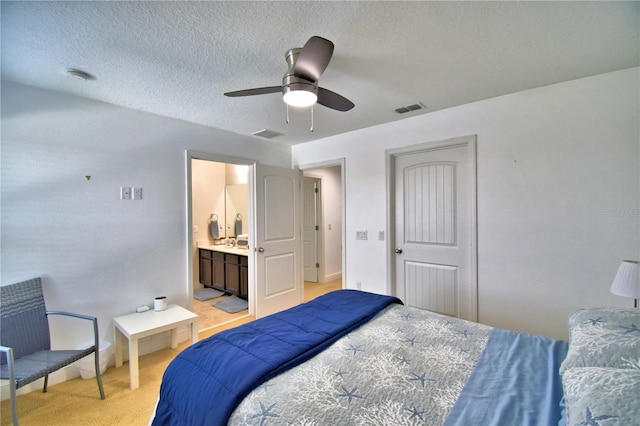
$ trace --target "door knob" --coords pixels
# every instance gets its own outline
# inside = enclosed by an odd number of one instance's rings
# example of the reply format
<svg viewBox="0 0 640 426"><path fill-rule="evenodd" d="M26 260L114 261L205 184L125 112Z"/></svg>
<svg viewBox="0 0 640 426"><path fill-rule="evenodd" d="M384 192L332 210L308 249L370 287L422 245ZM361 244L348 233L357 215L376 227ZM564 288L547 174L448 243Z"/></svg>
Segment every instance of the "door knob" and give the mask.
<svg viewBox="0 0 640 426"><path fill-rule="evenodd" d="M258 252L263 253L265 251L263 247L259 247L258 250Z"/></svg>
<svg viewBox="0 0 640 426"><path fill-rule="evenodd" d="M404 251L400 248L396 248L395 251L396 254L400 254Z"/></svg>

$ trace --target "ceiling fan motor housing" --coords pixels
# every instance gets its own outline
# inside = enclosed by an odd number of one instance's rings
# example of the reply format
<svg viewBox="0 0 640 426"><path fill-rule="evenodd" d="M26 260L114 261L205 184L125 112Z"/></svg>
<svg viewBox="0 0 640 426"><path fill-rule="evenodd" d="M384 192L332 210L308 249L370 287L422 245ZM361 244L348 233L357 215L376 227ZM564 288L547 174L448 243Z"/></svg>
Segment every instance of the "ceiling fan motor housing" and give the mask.
<svg viewBox="0 0 640 426"><path fill-rule="evenodd" d="M289 93L295 91L303 91L313 93L317 100L318 90L318 85L317 81L313 82L301 77L295 75L294 69L297 58L302 48L294 48L286 52L285 56L288 66L287 72L284 75L282 81L282 91L285 96Z"/></svg>

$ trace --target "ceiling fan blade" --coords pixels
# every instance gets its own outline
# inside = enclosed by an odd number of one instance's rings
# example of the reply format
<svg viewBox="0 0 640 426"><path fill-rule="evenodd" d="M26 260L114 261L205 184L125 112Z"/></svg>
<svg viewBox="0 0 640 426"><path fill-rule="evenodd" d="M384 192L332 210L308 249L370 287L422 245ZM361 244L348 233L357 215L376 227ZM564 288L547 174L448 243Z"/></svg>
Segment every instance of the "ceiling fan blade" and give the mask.
<svg viewBox="0 0 640 426"><path fill-rule="evenodd" d="M318 89L318 98L317 103L332 109L344 112L350 110L355 106L353 102L346 98L334 92L324 88L320 87Z"/></svg>
<svg viewBox="0 0 640 426"><path fill-rule="evenodd" d="M294 67L294 74L297 76L313 82L317 81L328 65L331 59L334 49L334 45L331 41L318 36L314 36L309 39L301 50L296 60Z"/></svg>
<svg viewBox="0 0 640 426"><path fill-rule="evenodd" d="M265 94L282 92L282 86L271 86L269 87L265 87L248 89L229 92L224 93L225 96L234 97L248 96Z"/></svg>

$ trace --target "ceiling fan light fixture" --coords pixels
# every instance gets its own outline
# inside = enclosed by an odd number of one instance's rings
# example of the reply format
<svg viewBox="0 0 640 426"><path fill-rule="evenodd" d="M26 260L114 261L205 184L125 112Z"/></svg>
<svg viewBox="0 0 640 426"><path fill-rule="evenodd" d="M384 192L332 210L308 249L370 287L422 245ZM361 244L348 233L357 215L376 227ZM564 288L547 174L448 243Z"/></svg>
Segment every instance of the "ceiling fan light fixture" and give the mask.
<svg viewBox="0 0 640 426"><path fill-rule="evenodd" d="M290 106L295 107L309 107L317 102L317 95L311 91L304 90L298 89L299 90L286 91L283 96L284 102Z"/></svg>
<svg viewBox="0 0 640 426"><path fill-rule="evenodd" d="M309 107L317 102L317 86L311 83L293 82L292 83L283 85L283 99L286 104L293 107Z"/></svg>

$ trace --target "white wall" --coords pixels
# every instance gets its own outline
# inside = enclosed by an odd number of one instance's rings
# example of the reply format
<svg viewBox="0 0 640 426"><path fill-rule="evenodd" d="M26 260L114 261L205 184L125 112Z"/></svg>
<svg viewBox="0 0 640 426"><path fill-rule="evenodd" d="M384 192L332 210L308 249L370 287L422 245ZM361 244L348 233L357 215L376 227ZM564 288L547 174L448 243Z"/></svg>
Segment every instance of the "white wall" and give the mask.
<svg viewBox="0 0 640 426"><path fill-rule="evenodd" d="M346 285L352 289L359 280L364 290L382 293L388 292L386 244L373 238L366 241L355 241L356 230L369 230L369 236L386 229L386 199L385 150L426 142L473 134L477 135L479 318L481 322L500 327L537 333L557 338L567 338L566 321L568 314L577 307L600 305L630 306L632 301L609 294L609 287L621 259L640 259L639 210L640 180L639 92L640 68L635 68L540 88L423 115L292 147L293 160L296 165L346 158Z"/></svg>
<svg viewBox="0 0 640 426"><path fill-rule="evenodd" d="M185 150L190 150L237 158L259 159L261 163L283 167L291 166L290 148L286 146L81 98L10 83L2 82L1 284L5 285L38 276L43 277L48 308L68 310L98 316L101 339L113 341L112 317L132 312L138 304L151 304L155 296L166 295L170 303L192 306L188 295L186 243L187 233ZM74 345L85 343L75 340L67 325L52 324L53 341ZM143 200L125 201L119 199L120 186L143 187Z"/></svg>

